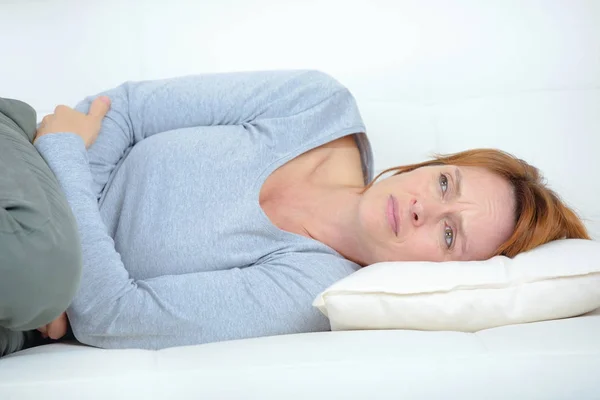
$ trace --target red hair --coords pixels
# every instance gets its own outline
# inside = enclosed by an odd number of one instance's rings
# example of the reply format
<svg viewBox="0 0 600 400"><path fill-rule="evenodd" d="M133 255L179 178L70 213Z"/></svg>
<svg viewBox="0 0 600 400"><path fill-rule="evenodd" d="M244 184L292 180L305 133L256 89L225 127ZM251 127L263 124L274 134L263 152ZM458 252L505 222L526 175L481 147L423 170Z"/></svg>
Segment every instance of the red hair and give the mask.
<svg viewBox="0 0 600 400"><path fill-rule="evenodd" d="M397 174L408 172L422 167L438 165L449 165L475 167L482 167L507 180L512 186L516 202L515 215L515 228L510 238L497 249L494 255L502 255L513 257L518 254L532 249L540 245L557 239L570 238L591 239L583 223L574 211L565 204L556 193L547 187L538 169L508 153L494 149L474 149L453 154L436 156L430 161L387 169L381 173L364 189L365 191L382 175L393 171Z"/></svg>

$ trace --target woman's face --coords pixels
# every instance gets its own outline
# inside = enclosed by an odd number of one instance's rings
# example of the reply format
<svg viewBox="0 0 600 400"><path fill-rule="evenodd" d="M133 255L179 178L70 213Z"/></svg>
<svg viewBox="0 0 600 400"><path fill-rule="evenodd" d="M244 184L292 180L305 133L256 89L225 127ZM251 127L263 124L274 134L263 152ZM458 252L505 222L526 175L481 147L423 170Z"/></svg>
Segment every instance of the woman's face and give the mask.
<svg viewBox="0 0 600 400"><path fill-rule="evenodd" d="M496 249L509 238L514 229L514 218L515 202L512 187L507 181L487 170L479 167L431 166L419 168L413 171L392 176L377 183L364 193L359 210L359 220L363 243L367 244L368 255L366 265L383 261L434 261L483 260L491 257Z"/></svg>

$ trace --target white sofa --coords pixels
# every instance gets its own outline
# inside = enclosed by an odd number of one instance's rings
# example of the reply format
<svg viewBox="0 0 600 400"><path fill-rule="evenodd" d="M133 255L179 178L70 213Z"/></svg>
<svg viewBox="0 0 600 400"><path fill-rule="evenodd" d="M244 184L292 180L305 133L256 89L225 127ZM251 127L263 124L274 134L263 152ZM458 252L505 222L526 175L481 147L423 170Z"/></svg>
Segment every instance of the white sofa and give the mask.
<svg viewBox="0 0 600 400"><path fill-rule="evenodd" d="M590 315L564 320L501 327L476 333L395 331L357 331L291 335L167 349L159 351L129 350L102 350L76 345L51 345L24 351L0 360L0 398L5 399L257 399L562 399L592 400L600 398L600 310Z"/></svg>
<svg viewBox="0 0 600 400"><path fill-rule="evenodd" d="M258 0L197 1L107 0L102 2L10 0L0 2L2 49L0 67L0 96L21 98L37 108L40 118L60 103L73 104L85 96L127 81L205 72L290 68L314 68L330 73L352 90L362 111L374 149L377 169L417 161L435 152L449 152L484 146L505 149L541 168L551 184L581 214L595 239L600 239L600 35L600 2L577 0L531 1L527 0L469 1L420 0L294 1ZM56 344L27 350L0 360L0 399L190 398L219 399L401 399L600 399L600 310L581 317L496 328L473 334L450 332L386 331L333 332L272 337L152 351L128 350L107 351L73 344Z"/></svg>

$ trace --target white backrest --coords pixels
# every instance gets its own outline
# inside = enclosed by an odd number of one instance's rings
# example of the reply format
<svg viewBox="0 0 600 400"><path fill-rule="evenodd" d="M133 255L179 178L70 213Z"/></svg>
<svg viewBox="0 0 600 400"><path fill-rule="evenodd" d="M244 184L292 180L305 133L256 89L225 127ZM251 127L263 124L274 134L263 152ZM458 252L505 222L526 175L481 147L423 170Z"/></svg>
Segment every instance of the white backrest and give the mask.
<svg viewBox="0 0 600 400"><path fill-rule="evenodd" d="M477 147L495 147L511 152L541 169L552 187L581 214L594 237L600 239L600 97L600 1L582 0L470 0L321 0L289 1L267 0L138 0L106 0L99 2L72 0L0 0L0 25L3 29L0 56L0 96L21 98L34 106L42 117L60 103L72 105L84 97L129 80L151 79L206 72L292 68L320 69L332 75L352 90L362 111L375 151L376 169L419 161L434 153L452 152Z"/></svg>

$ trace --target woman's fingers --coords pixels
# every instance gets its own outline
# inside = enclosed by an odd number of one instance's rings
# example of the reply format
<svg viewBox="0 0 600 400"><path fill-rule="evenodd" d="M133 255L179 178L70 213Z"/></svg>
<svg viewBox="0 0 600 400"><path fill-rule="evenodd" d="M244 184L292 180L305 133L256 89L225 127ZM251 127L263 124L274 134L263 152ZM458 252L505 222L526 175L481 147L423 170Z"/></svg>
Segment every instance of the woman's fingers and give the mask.
<svg viewBox="0 0 600 400"><path fill-rule="evenodd" d="M43 118L42 122L38 128L34 142L40 137L47 134L66 132L74 133L83 139L86 149L90 147L95 141L100 131L102 120L110 109L110 99L105 96L100 96L93 101L90 107L87 115L69 107L64 105L58 105L55 109L54 114L50 114Z"/></svg>
<svg viewBox="0 0 600 400"><path fill-rule="evenodd" d="M63 312L60 316L50 323L44 326L37 329L41 334L43 338L49 338L53 340L57 340L64 336L67 333L68 321L66 314Z"/></svg>
<svg viewBox="0 0 600 400"><path fill-rule="evenodd" d="M68 325L66 313L63 312L59 317L47 325L47 333L48 337L54 340L60 339L62 337L67 333L67 325Z"/></svg>
<svg viewBox="0 0 600 400"><path fill-rule="evenodd" d="M88 116L94 117L100 120L102 120L109 110L110 106L110 99L105 96L100 96L93 101L88 112Z"/></svg>
<svg viewBox="0 0 600 400"><path fill-rule="evenodd" d="M37 329L41 334L41 335L43 338L47 338L48 337L47 330L47 325L44 326Z"/></svg>
<svg viewBox="0 0 600 400"><path fill-rule="evenodd" d="M45 125L52 119L53 115L54 114L50 114L45 116L44 117L41 122L40 126L44 126Z"/></svg>
<svg viewBox="0 0 600 400"><path fill-rule="evenodd" d="M60 114L74 110L72 108L65 105L59 105L55 107L54 114Z"/></svg>

